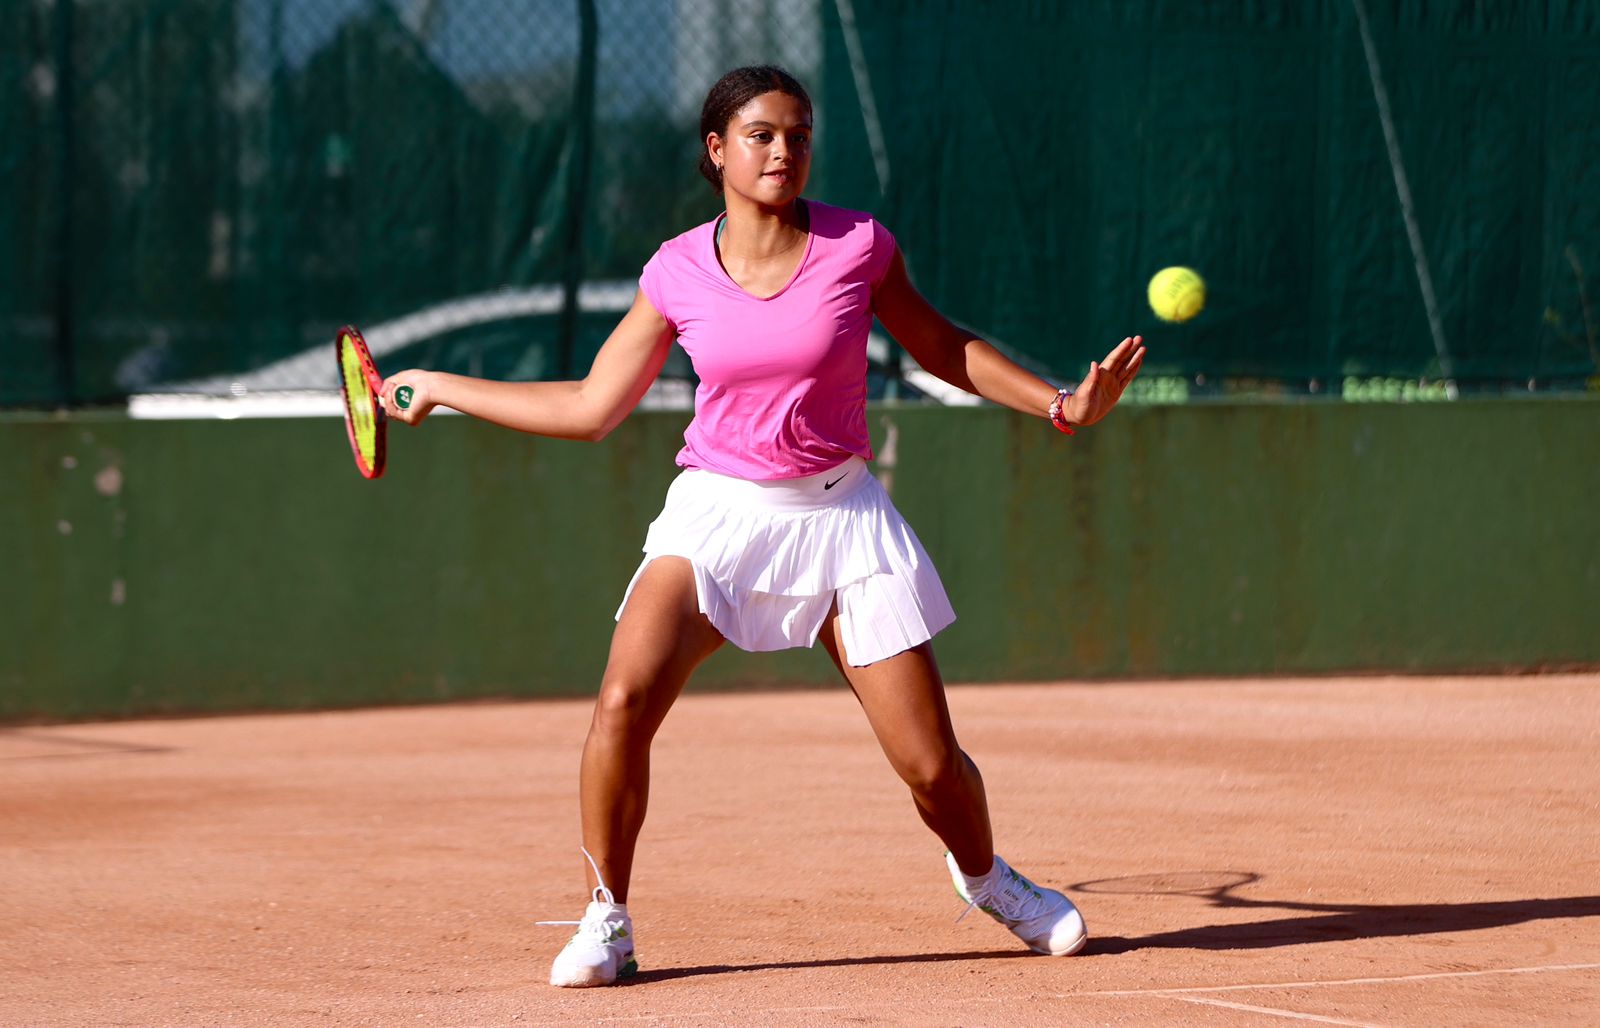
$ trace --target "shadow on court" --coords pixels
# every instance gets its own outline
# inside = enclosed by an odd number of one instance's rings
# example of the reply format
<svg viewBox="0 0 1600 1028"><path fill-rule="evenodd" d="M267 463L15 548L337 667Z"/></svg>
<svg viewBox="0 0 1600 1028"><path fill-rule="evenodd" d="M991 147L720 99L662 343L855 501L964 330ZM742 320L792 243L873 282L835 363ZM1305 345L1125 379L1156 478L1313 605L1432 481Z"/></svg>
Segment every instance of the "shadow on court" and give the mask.
<svg viewBox="0 0 1600 1028"><path fill-rule="evenodd" d="M1212 902L1215 906L1306 911L1308 915L1247 923L1193 927L1138 937L1092 937L1082 955L1113 955L1144 949L1249 950L1353 939L1411 936L1475 931L1536 921L1600 916L1600 896L1573 897L1452 904L1344 905L1262 901L1227 897Z"/></svg>
<svg viewBox="0 0 1600 1028"><path fill-rule="evenodd" d="M735 965L711 965L643 970L627 981L627 985L642 984L690 977L754 971L842 967L873 965L883 966L918 963L935 963L1032 957L1036 955L1024 949L879 956L758 963Z"/></svg>
<svg viewBox="0 0 1600 1028"><path fill-rule="evenodd" d="M28 749L18 753L0 753L0 760L50 760L114 755L167 753L175 751L173 747L125 743L67 735L51 730L34 731L24 728L0 728L0 743L16 740Z"/></svg>
<svg viewBox="0 0 1600 1028"><path fill-rule="evenodd" d="M1304 916L1237 924L1200 926L1136 937L1092 936L1079 957L1114 955L1148 949L1248 950L1357 939L1452 933L1496 928L1541 920L1600 917L1600 896L1575 897L1454 904L1342 905L1256 900L1226 897L1211 902L1221 907L1306 911ZM709 965L641 971L629 984L752 971L953 962L1035 957L1025 949L998 950L825 959L730 965Z"/></svg>

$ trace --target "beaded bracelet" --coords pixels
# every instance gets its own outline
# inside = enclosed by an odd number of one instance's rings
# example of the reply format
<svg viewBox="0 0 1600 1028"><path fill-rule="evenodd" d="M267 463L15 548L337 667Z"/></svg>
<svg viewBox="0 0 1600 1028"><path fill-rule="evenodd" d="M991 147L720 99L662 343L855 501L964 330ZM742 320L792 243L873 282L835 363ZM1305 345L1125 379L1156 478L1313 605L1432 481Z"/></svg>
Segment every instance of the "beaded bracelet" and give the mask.
<svg viewBox="0 0 1600 1028"><path fill-rule="evenodd" d="M1060 388L1048 408L1048 417L1052 425L1065 434L1074 435L1074 430L1066 420L1064 408L1065 401L1072 396L1071 390Z"/></svg>

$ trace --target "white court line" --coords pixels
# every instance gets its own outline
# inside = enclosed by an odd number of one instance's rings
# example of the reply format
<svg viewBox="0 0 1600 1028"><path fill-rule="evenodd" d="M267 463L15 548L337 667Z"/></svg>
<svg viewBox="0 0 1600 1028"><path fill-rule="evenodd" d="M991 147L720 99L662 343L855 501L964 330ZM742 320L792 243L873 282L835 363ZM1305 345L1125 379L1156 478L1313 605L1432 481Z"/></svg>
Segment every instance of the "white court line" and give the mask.
<svg viewBox="0 0 1600 1028"><path fill-rule="evenodd" d="M1298 1019L1345 1025L1366 1025L1362 1022L1341 1021L1319 1016L1202 998L1194 994L1207 993L1413 982L1418 981L1600 969L1600 963L1546 965L1345 979L1131 990L1110 990L1033 994L1029 1000L1069 1000L1087 997L1157 997L1238 1009ZM830 1005L773 1007L741 1011L742 1015L849 1012L879 1007L903 1008L903 1001ZM656 1012L648 1014L597 1018L594 1023L621 1023L643 1021L667 1021L725 1016L727 1010L707 1010L694 1012L672 1013ZM962 1000L945 1000L951 1005L994 1004L1008 1001L1010 997L975 997ZM546 1024L568 1023L555 1020Z"/></svg>
<svg viewBox="0 0 1600 1028"><path fill-rule="evenodd" d="M1394 983L1442 979L1600 969L1600 963L1548 965L1466 971L1425 973L1408 975L1329 980L1286 982L1139 990L1114 990L1076 995L1103 995L1107 996L1167 994L1171 995L1236 991Z"/></svg>
<svg viewBox="0 0 1600 1028"><path fill-rule="evenodd" d="M1173 996L1169 997L1183 1002L1224 1008L1291 1019L1346 1026L1357 1028L1384 1028L1372 1023L1345 1020L1299 1012L1205 998Z"/></svg>

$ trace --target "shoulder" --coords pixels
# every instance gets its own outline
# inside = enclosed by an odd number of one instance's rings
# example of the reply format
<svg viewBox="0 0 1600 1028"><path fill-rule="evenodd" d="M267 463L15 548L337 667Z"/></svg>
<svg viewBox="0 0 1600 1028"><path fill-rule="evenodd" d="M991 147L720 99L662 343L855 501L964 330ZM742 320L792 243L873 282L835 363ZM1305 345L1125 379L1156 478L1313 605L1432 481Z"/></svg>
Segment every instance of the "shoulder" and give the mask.
<svg viewBox="0 0 1600 1028"><path fill-rule="evenodd" d="M835 206L808 199L806 205L811 218L811 230L822 237L846 239L853 242L870 244L881 235L888 235L888 230L870 213Z"/></svg>
<svg viewBox="0 0 1600 1028"><path fill-rule="evenodd" d="M711 276L706 262L715 260L712 236L716 222L713 220L690 229L662 243L644 267L639 280L640 287L653 307L676 327L678 321L678 299L704 289Z"/></svg>
<svg viewBox="0 0 1600 1028"><path fill-rule="evenodd" d="M874 287L882 279L896 250L895 237L872 214L807 200L812 233L847 259Z"/></svg>
<svg viewBox="0 0 1600 1028"><path fill-rule="evenodd" d="M652 259L652 263L659 262L696 262L700 255L710 248L712 235L718 220L714 219L693 227L663 242Z"/></svg>
<svg viewBox="0 0 1600 1028"><path fill-rule="evenodd" d="M715 260L713 237L717 220L707 221L663 242L646 264L646 273L681 273L698 269Z"/></svg>

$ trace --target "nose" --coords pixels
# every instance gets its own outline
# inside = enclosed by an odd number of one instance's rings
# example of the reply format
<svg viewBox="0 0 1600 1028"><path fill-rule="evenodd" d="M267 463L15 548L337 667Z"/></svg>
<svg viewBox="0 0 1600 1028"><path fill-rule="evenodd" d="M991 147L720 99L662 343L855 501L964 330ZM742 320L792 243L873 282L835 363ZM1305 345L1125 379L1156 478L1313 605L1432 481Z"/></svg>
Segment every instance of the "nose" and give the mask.
<svg viewBox="0 0 1600 1028"><path fill-rule="evenodd" d="M786 163L789 156L789 147L787 142L782 136L778 136L774 141L772 152L775 158Z"/></svg>

